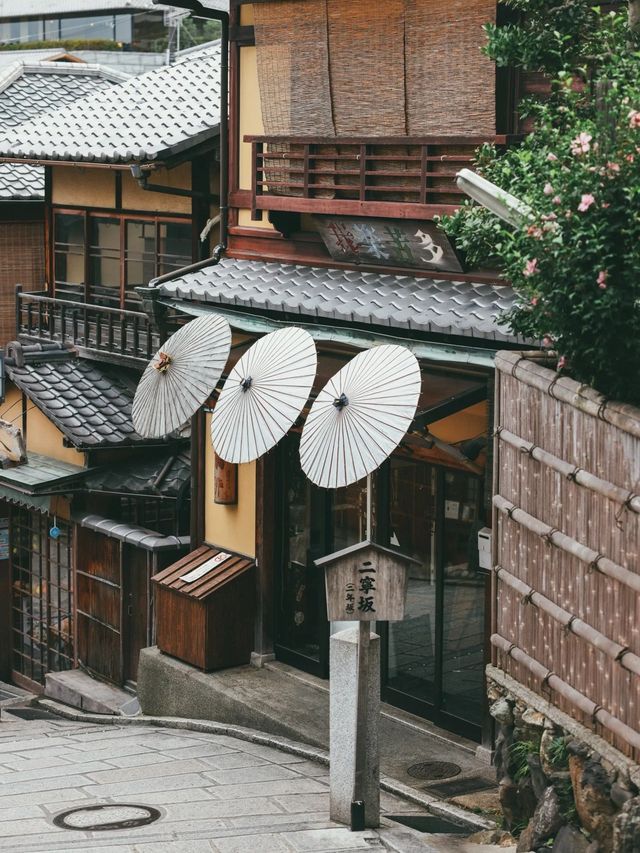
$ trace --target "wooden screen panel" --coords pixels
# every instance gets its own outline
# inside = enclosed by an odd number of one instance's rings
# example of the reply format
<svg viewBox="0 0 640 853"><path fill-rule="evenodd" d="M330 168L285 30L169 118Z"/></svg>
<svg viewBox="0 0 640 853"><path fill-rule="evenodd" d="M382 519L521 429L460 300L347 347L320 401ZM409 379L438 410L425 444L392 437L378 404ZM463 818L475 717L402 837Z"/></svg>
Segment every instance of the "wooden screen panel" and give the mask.
<svg viewBox="0 0 640 853"><path fill-rule="evenodd" d="M329 44L329 65L336 136L362 135L373 136L403 136L406 132L404 79L404 0L389 0L385 3L372 3L368 0L327 0Z"/></svg>
<svg viewBox="0 0 640 853"><path fill-rule="evenodd" d="M496 0L447 0L446 4L438 0L406 0L405 36L407 117L409 135L493 135L495 131L495 65L480 51L487 40L482 26L496 19Z"/></svg>
<svg viewBox="0 0 640 853"><path fill-rule="evenodd" d="M120 634L90 618L86 614L78 612L77 616L78 634L78 660L86 667L109 681L117 684L121 684Z"/></svg>
<svg viewBox="0 0 640 853"><path fill-rule="evenodd" d="M82 664L102 677L119 685L122 681L121 593L120 582L120 543L96 532L79 528L76 572L77 594L77 656Z"/></svg>
<svg viewBox="0 0 640 853"><path fill-rule="evenodd" d="M334 135L334 130L331 109L331 94L329 88L326 0L277 0L254 5L255 29L258 74L263 122L266 135Z"/></svg>

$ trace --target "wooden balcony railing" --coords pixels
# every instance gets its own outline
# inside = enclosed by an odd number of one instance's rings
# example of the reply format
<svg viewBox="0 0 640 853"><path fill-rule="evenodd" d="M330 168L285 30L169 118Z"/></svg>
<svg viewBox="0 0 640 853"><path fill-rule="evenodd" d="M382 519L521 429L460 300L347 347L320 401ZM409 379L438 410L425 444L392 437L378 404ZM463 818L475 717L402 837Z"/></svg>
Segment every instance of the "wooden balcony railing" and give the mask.
<svg viewBox="0 0 640 853"><path fill-rule="evenodd" d="M457 171L473 162L476 148L487 141L505 147L510 140L505 136L482 137L356 138L244 136L252 148L252 185L251 196L252 218L261 219L264 210L341 215L375 216L397 218L429 218L454 211L465 197L454 183Z"/></svg>
<svg viewBox="0 0 640 853"><path fill-rule="evenodd" d="M16 329L18 337L41 341L55 341L74 345L81 353L98 359L139 366L144 365L159 347L160 341L145 313L113 308L50 297L42 292L24 292L18 287L16 291Z"/></svg>

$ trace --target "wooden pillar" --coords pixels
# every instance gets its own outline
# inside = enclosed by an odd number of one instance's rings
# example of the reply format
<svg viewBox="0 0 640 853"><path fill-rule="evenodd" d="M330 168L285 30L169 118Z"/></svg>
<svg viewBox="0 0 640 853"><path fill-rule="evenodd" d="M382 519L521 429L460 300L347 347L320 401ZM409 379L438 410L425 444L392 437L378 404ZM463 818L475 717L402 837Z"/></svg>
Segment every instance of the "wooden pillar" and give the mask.
<svg viewBox="0 0 640 853"><path fill-rule="evenodd" d="M277 451L273 450L258 461L256 467L256 560L257 564L256 581L257 585L255 630L254 637L254 649L251 662L258 666L274 658L273 618L274 610L274 584L276 565L277 522L278 518L276 503L277 462L278 456Z"/></svg>
<svg viewBox="0 0 640 853"><path fill-rule="evenodd" d="M206 426L204 409L200 409L191 419L191 518L190 533L192 549L198 548L204 542L205 490L205 440Z"/></svg>

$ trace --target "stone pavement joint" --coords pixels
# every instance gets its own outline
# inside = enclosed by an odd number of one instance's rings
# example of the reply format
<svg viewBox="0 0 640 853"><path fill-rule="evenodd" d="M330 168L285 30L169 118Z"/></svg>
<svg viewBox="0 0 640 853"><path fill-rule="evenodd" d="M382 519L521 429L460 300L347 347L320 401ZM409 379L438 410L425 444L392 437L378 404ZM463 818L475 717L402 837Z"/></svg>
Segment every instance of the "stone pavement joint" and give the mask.
<svg viewBox="0 0 640 853"><path fill-rule="evenodd" d="M207 734L220 735L216 740L228 745L242 741L246 741L243 751L259 756L263 747L280 750L283 754L280 765L300 757L329 766L329 756L326 750L294 741L281 735L268 734L244 727L204 720L196 720L174 717L156 717L141 715L129 718L101 715L87 714L43 698L38 704L63 718L77 722L93 722L111 726L153 726L163 729L178 729L183 731L185 737L193 738ZM380 785L381 790L397 796L431 813L470 826L470 831L495 828L495 823L489 819L442 800L428 793L417 790L395 779L381 775Z"/></svg>

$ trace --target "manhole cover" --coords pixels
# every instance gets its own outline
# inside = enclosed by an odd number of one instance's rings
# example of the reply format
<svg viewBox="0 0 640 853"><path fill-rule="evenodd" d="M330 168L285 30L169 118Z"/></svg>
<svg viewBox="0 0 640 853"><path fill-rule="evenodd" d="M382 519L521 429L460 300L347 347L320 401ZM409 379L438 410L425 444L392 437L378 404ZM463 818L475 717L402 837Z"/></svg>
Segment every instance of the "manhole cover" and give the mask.
<svg viewBox="0 0 640 853"><path fill-rule="evenodd" d="M77 808L61 813L54 818L53 823L63 829L99 831L115 830L142 826L152 823L161 817L160 811L149 806L125 804L120 805L100 805Z"/></svg>
<svg viewBox="0 0 640 853"><path fill-rule="evenodd" d="M457 775L461 772L461 768L457 765L453 763L434 761L429 761L411 765L407 770L407 774L413 778L424 780L446 779Z"/></svg>

